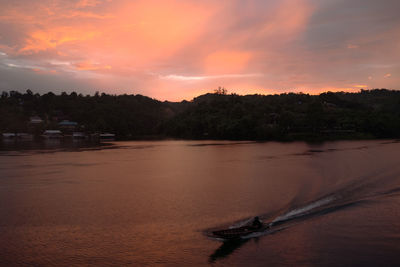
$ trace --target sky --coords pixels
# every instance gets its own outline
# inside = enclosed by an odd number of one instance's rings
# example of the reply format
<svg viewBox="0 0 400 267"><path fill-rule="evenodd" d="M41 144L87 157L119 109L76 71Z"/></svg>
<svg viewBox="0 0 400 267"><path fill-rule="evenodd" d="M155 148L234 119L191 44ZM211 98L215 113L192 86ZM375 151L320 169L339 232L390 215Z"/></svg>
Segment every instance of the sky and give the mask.
<svg viewBox="0 0 400 267"><path fill-rule="evenodd" d="M400 89L400 0L181 0L0 0L0 91L13 90L24 91L30 88L33 92L44 93L50 91L57 93L64 91L91 94L97 91L113 94L141 94L161 100L179 101L184 99L188 100L222 86L230 93L245 94L271 94L289 92L301 92L316 94L326 91L356 91L374 88Z"/></svg>

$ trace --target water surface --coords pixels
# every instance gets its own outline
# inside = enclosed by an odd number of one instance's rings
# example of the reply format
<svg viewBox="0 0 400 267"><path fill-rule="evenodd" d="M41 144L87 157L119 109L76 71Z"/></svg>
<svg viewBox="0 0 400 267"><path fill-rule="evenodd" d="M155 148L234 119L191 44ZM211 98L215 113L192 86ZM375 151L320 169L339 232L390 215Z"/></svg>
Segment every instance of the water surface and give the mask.
<svg viewBox="0 0 400 267"><path fill-rule="evenodd" d="M349 141L314 144L303 143L192 141L116 142L112 146L66 150L55 147L24 150L7 149L0 152L0 265L34 265L57 266L89 265L142 266L159 264L170 266L180 265L249 266L284 265L292 266L383 265L400 265L400 156L400 142L390 141ZM210 229L230 226L257 215L265 221L278 221L277 231L241 241L223 243L207 238L203 233Z"/></svg>

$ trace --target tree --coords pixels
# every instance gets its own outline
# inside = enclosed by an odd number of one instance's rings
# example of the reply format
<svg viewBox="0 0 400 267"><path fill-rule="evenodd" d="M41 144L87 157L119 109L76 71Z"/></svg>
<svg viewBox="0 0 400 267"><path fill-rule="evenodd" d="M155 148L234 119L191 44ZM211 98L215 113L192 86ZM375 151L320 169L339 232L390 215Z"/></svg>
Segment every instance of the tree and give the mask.
<svg viewBox="0 0 400 267"><path fill-rule="evenodd" d="M215 94L222 95L226 95L228 91L223 87L219 86L217 90L216 88L214 91Z"/></svg>

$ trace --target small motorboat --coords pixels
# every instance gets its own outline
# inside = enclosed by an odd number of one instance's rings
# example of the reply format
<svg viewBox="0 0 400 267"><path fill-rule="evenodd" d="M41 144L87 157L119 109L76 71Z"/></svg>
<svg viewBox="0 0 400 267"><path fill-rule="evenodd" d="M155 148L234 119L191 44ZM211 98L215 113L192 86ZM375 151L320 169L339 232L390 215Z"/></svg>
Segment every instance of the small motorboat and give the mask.
<svg viewBox="0 0 400 267"><path fill-rule="evenodd" d="M221 238L226 240L237 239L245 237L253 233L265 231L268 227L269 226L267 224L263 224L258 217L255 217L250 223L240 227L225 229L212 231L211 236L215 238Z"/></svg>

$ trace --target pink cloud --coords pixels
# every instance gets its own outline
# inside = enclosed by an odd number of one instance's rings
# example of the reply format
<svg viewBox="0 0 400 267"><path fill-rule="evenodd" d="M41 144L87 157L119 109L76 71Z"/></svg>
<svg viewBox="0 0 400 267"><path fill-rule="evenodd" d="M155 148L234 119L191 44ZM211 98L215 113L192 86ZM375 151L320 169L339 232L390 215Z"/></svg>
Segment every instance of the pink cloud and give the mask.
<svg viewBox="0 0 400 267"><path fill-rule="evenodd" d="M211 91L221 85L227 87L231 92L246 93L260 93L293 91L318 92L322 90L354 90L365 85L381 87L395 86L398 82L399 60L398 50L400 19L390 6L384 7L368 2L363 9L355 9L353 15L346 17L339 11L347 8L348 2L332 0L328 6L327 1L299 0L244 1L144 0L133 1L123 0L90 0L68 1L54 0L32 1L22 0L15 2L4 3L0 12L0 52L0 66L15 73L20 69L12 66L29 66L35 69L43 88L47 88L54 83L54 76L63 78L66 84L81 84L82 89L93 88L100 90L110 88L120 88L118 92L137 91L162 99L177 99L194 97L197 93ZM9 81L7 86L21 83L16 75L6 77ZM50 74L52 69L58 73L47 80L46 73ZM371 11L374 16L365 16L365 10ZM373 13L383 9L382 13Z"/></svg>

